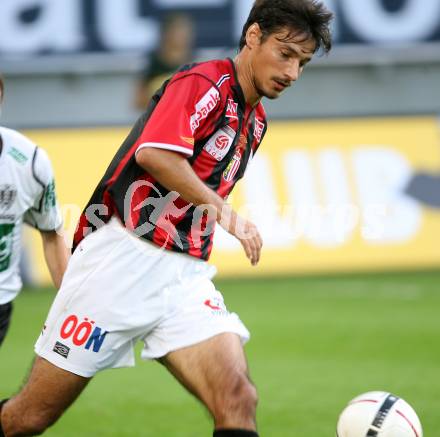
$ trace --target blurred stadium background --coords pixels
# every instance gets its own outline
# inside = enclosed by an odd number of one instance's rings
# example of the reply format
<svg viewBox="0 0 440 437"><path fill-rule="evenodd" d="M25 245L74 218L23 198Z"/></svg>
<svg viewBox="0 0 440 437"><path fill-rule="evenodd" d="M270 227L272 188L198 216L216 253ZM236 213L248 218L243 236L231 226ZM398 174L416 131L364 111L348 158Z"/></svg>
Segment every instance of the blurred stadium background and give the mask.
<svg viewBox="0 0 440 437"><path fill-rule="evenodd" d="M266 246L260 267L249 268L238 244L219 232L212 261L219 269L218 288L224 292L230 308L239 313L254 335L248 349L253 377L260 388L261 401L259 417L262 436L333 436L338 413L349 399L366 390L390 390L407 399L418 410L427 435L439 435L438 404L440 354L437 347L440 324L438 320L440 265L440 0L325 0L336 15L334 29L335 47L330 56L315 59L299 82L279 100L265 104L271 123L263 146L231 201L237 208L248 211L262 231ZM139 75L160 40L160 24L170 12L181 11L193 20L195 36L194 61L235 55L241 27L254 1L250 0L0 0L0 73L5 76L6 93L0 124L23 131L49 152L55 169L58 193L68 234L72 234L78 216L106 166L139 114L132 104ZM76 405L47 436L193 436L210 435L209 420L188 396L155 364L141 364L134 370L109 371L97 377ZM46 314L52 297L37 235L26 233L26 262L23 268L35 292L24 292L17 301L12 327L0 354L0 399L17 389L32 357L32 344Z"/></svg>

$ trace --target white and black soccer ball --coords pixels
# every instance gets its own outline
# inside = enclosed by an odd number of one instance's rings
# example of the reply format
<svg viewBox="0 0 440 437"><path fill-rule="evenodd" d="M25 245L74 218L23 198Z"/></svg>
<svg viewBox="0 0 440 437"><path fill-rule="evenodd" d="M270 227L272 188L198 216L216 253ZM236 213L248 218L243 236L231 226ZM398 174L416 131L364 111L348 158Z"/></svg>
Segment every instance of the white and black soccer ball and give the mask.
<svg viewBox="0 0 440 437"><path fill-rule="evenodd" d="M365 393L351 400L347 406L340 415L337 426L337 437L423 437L422 427L419 419L413 408L406 402L402 399L389 393L376 391Z"/></svg>

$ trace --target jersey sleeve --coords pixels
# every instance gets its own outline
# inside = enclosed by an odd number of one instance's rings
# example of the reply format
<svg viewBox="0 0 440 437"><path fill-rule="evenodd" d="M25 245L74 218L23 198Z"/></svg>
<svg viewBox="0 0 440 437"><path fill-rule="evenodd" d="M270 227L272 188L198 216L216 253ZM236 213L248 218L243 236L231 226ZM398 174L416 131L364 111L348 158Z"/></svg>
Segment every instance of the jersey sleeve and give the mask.
<svg viewBox="0 0 440 437"><path fill-rule="evenodd" d="M32 171L34 180L37 187L34 204L24 215L24 221L31 226L39 230L46 231L51 231L59 229L63 224L61 214L56 196L54 175L50 161L48 156L44 150L37 148L35 154L32 165Z"/></svg>
<svg viewBox="0 0 440 437"><path fill-rule="evenodd" d="M213 115L220 105L220 94L218 88L208 79L200 75L193 74L175 80L169 84L147 123L141 135L138 151L143 148L150 147L165 149L175 151L187 156L192 156L195 142L199 139L202 132L206 126L213 123Z"/></svg>

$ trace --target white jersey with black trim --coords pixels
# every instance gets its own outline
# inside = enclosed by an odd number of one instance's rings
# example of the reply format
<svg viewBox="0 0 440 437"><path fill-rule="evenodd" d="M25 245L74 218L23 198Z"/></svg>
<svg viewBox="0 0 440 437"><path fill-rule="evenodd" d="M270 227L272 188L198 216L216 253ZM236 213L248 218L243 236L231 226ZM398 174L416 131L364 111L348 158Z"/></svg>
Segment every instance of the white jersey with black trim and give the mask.
<svg viewBox="0 0 440 437"><path fill-rule="evenodd" d="M54 177L50 161L45 151L39 148L22 134L10 129L0 127L0 279L0 304L4 304L13 300L20 291L22 284L19 272L22 227L24 222L41 231L52 231L60 228L62 224L61 214L56 199Z"/></svg>

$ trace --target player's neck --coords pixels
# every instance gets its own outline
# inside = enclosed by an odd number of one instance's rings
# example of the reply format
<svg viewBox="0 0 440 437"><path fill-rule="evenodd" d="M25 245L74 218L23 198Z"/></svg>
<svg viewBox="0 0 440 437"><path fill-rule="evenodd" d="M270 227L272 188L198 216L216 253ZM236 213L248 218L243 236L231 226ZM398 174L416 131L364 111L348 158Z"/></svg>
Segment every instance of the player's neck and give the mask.
<svg viewBox="0 0 440 437"><path fill-rule="evenodd" d="M238 81L241 87L246 101L250 106L255 107L260 101L262 96L258 93L254 83L253 77L252 70L251 66L245 53L242 51L235 57L234 62L237 74Z"/></svg>

